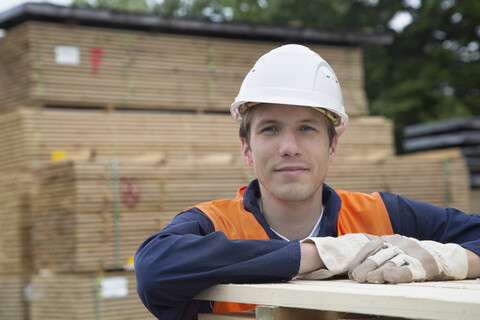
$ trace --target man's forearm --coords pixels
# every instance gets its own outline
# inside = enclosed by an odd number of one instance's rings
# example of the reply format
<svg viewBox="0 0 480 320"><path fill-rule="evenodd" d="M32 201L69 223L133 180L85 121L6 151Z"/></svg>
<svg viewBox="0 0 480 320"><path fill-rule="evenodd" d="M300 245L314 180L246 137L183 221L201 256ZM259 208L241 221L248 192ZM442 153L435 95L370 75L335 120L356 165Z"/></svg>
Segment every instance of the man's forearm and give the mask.
<svg viewBox="0 0 480 320"><path fill-rule="evenodd" d="M468 269L467 278L480 278L480 256L473 252L467 249L465 249L467 253L468 263Z"/></svg>

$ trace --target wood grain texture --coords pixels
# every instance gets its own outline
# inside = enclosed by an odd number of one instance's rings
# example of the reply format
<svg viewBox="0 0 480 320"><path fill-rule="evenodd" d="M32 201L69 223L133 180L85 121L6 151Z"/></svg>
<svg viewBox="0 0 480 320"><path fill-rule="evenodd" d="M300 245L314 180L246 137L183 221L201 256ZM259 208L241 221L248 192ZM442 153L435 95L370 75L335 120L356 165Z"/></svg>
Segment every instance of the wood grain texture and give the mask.
<svg viewBox="0 0 480 320"><path fill-rule="evenodd" d="M480 319L480 283L475 280L415 283L390 285L361 284L348 280L312 281L302 281L298 280L285 283L261 284L232 284L215 286L199 294L195 299L207 300L262 304L274 306L344 312L416 319L436 319L440 320L460 319Z"/></svg>

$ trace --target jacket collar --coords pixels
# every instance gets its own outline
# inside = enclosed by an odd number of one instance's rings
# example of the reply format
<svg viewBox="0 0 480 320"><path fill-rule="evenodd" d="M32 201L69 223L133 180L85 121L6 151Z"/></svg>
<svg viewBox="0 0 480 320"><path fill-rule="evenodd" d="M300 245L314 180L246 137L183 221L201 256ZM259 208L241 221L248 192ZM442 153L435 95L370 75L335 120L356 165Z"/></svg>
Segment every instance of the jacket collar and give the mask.
<svg viewBox="0 0 480 320"><path fill-rule="evenodd" d="M325 236L337 237L338 233L336 224L338 219L338 215L341 205L341 199L334 189L323 183L322 199L325 207L318 236L324 237ZM261 197L260 189L258 180L254 178L249 184L245 190L243 197L243 203L244 209L252 213L264 229L271 240L272 239L280 239L271 229L265 219L257 202L257 198Z"/></svg>

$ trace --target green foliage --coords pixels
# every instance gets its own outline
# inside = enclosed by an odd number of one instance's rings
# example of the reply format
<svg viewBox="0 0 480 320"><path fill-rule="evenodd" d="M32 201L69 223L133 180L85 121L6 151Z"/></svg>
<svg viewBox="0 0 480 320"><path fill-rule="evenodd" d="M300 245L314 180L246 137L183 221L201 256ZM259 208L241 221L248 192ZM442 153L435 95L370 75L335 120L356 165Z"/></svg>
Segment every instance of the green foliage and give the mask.
<svg viewBox="0 0 480 320"><path fill-rule="evenodd" d="M145 12L151 11L168 16L185 17L218 21L235 21L256 24L263 24L330 29L370 30L394 33L395 41L391 46L372 47L365 50L365 83L371 114L388 116L394 120L397 145L397 150L401 152L402 131L405 125L461 116L480 115L480 54L479 49L480 27L480 0L420 0L418 6L409 6L414 1L382 0L180 0L159 0L155 2L144 0L129 1L125 0L74 0L74 5L120 9ZM398 12L410 13L414 21L402 31L397 33L390 28L389 23Z"/></svg>
<svg viewBox="0 0 480 320"><path fill-rule="evenodd" d="M148 4L148 0L86 0L74 0L72 3L73 6L83 7L87 7L116 10L121 11L141 12L143 13L150 12L151 8Z"/></svg>

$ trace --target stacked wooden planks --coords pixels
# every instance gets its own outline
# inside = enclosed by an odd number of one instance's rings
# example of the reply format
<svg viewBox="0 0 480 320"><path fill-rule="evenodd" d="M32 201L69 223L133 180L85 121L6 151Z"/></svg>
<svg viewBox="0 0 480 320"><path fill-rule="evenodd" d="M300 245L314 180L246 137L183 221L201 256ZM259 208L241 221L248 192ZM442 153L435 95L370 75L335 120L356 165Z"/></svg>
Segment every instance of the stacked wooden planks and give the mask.
<svg viewBox="0 0 480 320"><path fill-rule="evenodd" d="M155 319L142 304L136 292L135 276L133 272L112 272L114 273L86 274L81 273L73 274L43 274L35 275L32 280L33 288L31 304L31 319L44 320L78 320L91 319L114 320L151 320Z"/></svg>
<svg viewBox="0 0 480 320"><path fill-rule="evenodd" d="M412 199L424 201L442 207L453 207L468 213L472 213L470 205L470 193L469 170L460 148L453 148L441 150L401 156L389 159L385 162L386 182L386 190L390 192L399 194Z"/></svg>
<svg viewBox="0 0 480 320"><path fill-rule="evenodd" d="M453 207L468 213L472 213L470 198L469 173L468 167L460 149L453 148L444 150L412 155L381 157L382 158L351 156L337 159L335 163L330 167L326 182L336 189L344 189L349 191L364 192L370 193L376 191L382 191L394 193L416 200L423 201L441 207Z"/></svg>
<svg viewBox="0 0 480 320"><path fill-rule="evenodd" d="M0 225L0 275L27 275L31 272L30 247L30 229L31 225L30 214L30 188L33 178L31 174L18 172L8 172L0 171L0 215L2 222Z"/></svg>
<svg viewBox="0 0 480 320"><path fill-rule="evenodd" d="M4 70L5 90L0 91L0 108L33 102L45 105L76 106L112 106L124 108L226 111L236 95L244 77L259 57L282 43L262 41L231 39L144 31L124 30L34 21L30 21L9 30L0 43L0 64ZM345 103L350 116L367 115L367 104L363 86L363 66L362 49L357 47L318 45L311 45L334 69L342 85ZM11 77L24 79L11 91Z"/></svg>
<svg viewBox="0 0 480 320"><path fill-rule="evenodd" d="M125 111L105 112L100 110L44 109L19 108L10 112L4 112L0 118L0 148L10 151L0 154L0 167L7 168L22 166L38 165L50 161L52 152L63 151L72 157L95 158L109 158L113 156L132 157L151 152L190 154L210 152L229 152L237 155L240 151L240 144L238 136L238 127L229 114L202 114L161 112ZM339 157L350 155L381 157L394 154L393 146L392 125L390 120L380 117L359 117L350 119L349 128L339 140L338 153Z"/></svg>
<svg viewBox="0 0 480 320"><path fill-rule="evenodd" d="M31 174L19 172L10 172L0 171L0 215L1 219L0 232L0 319L11 320L28 319L28 313L27 304L24 298L24 289L28 285L30 275L32 271L32 265L30 239L30 230L31 226L29 200L31 193L30 185L33 179Z"/></svg>
<svg viewBox="0 0 480 320"><path fill-rule="evenodd" d="M193 205L214 199L235 197L237 188L249 182L252 177L249 169L237 158L221 154L216 155L209 154L190 158L170 156L160 158L156 163L133 161L91 162L83 161L67 161L45 165L38 171L38 191L33 204L33 245L35 269L39 271L45 269L55 272L78 272L120 269L124 267L140 245L147 237L161 230L176 214Z"/></svg>
<svg viewBox="0 0 480 320"><path fill-rule="evenodd" d="M20 102L25 100L25 98L30 96L30 88L32 85L30 74L32 65L36 59L32 56L32 52L28 48L29 34L27 24L21 24L8 31L9 35L0 39L0 110L9 106L15 107Z"/></svg>
<svg viewBox="0 0 480 320"><path fill-rule="evenodd" d="M0 275L0 319L5 320L25 320L29 319L28 306L27 298L25 294L29 287L30 280L30 276L25 274L18 274L16 275Z"/></svg>

